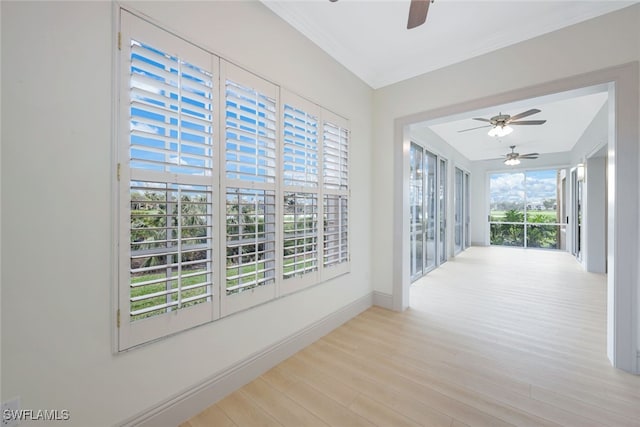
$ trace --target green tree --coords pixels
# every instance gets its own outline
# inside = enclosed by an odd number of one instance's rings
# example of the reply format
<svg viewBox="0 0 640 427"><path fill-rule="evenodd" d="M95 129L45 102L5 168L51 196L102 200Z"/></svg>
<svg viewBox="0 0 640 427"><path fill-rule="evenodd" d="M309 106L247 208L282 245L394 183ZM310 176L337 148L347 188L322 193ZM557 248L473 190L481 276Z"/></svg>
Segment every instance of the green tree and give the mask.
<svg viewBox="0 0 640 427"><path fill-rule="evenodd" d="M528 214L527 221L533 225L527 227L527 247L552 248L558 248L558 237L559 227L554 225L543 225L546 223L554 223L554 218L547 215L538 213L539 214Z"/></svg>

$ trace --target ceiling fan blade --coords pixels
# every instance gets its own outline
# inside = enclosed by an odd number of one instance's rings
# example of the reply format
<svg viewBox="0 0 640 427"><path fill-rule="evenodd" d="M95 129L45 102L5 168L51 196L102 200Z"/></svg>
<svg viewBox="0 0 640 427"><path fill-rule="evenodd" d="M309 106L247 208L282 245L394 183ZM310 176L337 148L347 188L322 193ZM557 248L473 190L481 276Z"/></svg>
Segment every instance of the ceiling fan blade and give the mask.
<svg viewBox="0 0 640 427"><path fill-rule="evenodd" d="M547 122L545 121L547 120L526 120L522 121L518 121L514 122L513 121L508 123L510 125L541 125Z"/></svg>
<svg viewBox="0 0 640 427"><path fill-rule="evenodd" d="M411 0L407 25L407 29L411 29L417 27L421 25L426 21L428 9L430 4L430 0Z"/></svg>
<svg viewBox="0 0 640 427"><path fill-rule="evenodd" d="M481 126L467 129L461 130L458 131L458 133L464 132L477 129L491 127L491 125L484 125L486 126Z"/></svg>
<svg viewBox="0 0 640 427"><path fill-rule="evenodd" d="M491 123L491 120L490 119L482 118L473 118L473 120L481 121Z"/></svg>
<svg viewBox="0 0 640 427"><path fill-rule="evenodd" d="M537 109L531 109L516 115L512 116L511 115L510 121L512 122L528 116L541 112L541 110Z"/></svg>
<svg viewBox="0 0 640 427"><path fill-rule="evenodd" d="M517 157L520 159L537 159L538 157L537 153L531 153L533 154L521 155Z"/></svg>

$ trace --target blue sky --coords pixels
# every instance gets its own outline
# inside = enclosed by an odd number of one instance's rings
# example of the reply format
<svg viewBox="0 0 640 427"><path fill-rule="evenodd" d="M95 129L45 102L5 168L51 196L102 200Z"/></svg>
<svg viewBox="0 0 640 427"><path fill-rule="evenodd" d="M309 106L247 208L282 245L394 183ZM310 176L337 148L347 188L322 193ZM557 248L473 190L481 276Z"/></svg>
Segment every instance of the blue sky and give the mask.
<svg viewBox="0 0 640 427"><path fill-rule="evenodd" d="M550 170L531 171L521 172L510 172L491 174L490 181L490 191L491 203L504 202L508 201L513 202L524 202L526 191L526 198L528 203L540 203L546 199L556 199L557 191L557 170L554 169Z"/></svg>

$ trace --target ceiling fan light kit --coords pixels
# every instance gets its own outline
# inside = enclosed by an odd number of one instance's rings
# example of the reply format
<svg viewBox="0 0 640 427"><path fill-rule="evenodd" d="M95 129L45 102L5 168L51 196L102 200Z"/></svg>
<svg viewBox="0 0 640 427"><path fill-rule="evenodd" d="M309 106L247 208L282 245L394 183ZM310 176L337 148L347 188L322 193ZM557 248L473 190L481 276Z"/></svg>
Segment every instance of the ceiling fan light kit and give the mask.
<svg viewBox="0 0 640 427"><path fill-rule="evenodd" d="M514 151L515 149L515 145L510 145L511 152L505 155L506 159L504 160L504 164L510 166L515 166L521 164L520 159L538 159L539 153L520 154Z"/></svg>
<svg viewBox="0 0 640 427"><path fill-rule="evenodd" d="M513 128L507 125L503 126L496 126L490 129L488 133L489 136L496 137L501 137L506 136L513 132Z"/></svg>

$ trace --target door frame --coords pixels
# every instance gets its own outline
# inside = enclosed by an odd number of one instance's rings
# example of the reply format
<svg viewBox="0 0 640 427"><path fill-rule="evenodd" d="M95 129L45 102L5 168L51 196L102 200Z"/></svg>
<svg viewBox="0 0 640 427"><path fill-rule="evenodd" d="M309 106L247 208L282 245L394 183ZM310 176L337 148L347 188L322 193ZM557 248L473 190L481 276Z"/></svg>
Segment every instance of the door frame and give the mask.
<svg viewBox="0 0 640 427"><path fill-rule="evenodd" d="M526 99L539 98L563 92L596 88L600 91L605 90L609 92L608 179L607 226L608 230L607 323L607 355L613 366L637 374L640 356L638 352L638 278L638 240L639 232L637 210L627 208L638 206L640 198L637 189L639 178L638 168L639 114L639 80L638 61L573 76L499 94L484 97L427 111L410 114L394 119L394 201L393 235L398 236L393 242L393 272L392 307L400 312L409 307L409 295L408 192L406 188L410 134L410 125L417 123L442 118L465 112Z"/></svg>
<svg viewBox="0 0 640 427"><path fill-rule="evenodd" d="M582 211L584 207L584 201L583 186L578 174L577 167L573 167L570 172L570 194L571 214L570 223L572 239L571 244L571 253L580 263L582 260L582 243L583 239L582 230L582 223L584 215Z"/></svg>

